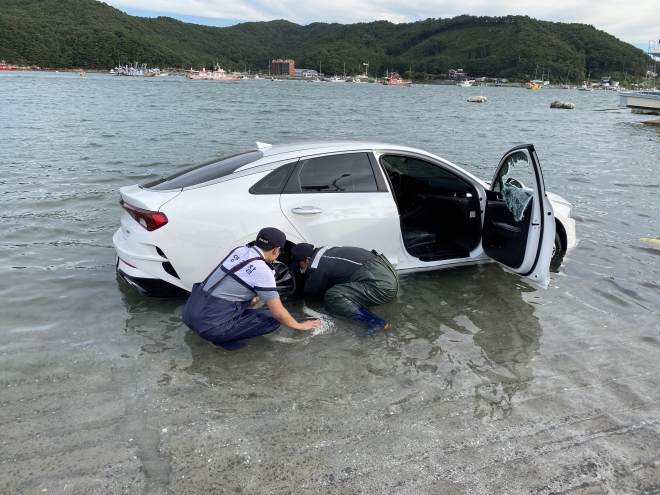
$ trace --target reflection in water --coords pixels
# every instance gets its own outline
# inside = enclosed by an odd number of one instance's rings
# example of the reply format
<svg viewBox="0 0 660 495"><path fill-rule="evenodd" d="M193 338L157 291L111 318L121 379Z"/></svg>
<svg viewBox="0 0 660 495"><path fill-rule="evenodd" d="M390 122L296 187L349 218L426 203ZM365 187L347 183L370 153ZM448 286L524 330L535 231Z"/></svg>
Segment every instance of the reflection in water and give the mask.
<svg viewBox="0 0 660 495"><path fill-rule="evenodd" d="M428 396L436 401L474 394L474 415L478 418L500 419L512 413L514 395L529 387L534 376L529 362L538 351L542 331L532 305L523 300L522 293L528 293L526 299L534 299L534 290L493 263L476 266L412 274L402 277L398 300L374 310L392 323L391 328L371 338L357 337L359 327L349 320L328 313L321 298L287 300L287 307L296 318L322 315L327 322L327 331L315 333L282 328L270 336L251 339L242 351L231 353L214 350L181 322L181 308L184 300L158 300L144 298L120 280L124 301L131 316L125 328L148 340L141 348L142 353L162 354L162 375L157 385L169 386L178 372L185 371L197 385L241 388L252 379L263 387L258 393L269 397L275 385L291 390L292 397L302 393L313 400L314 390L326 392L346 382L356 387L354 399L362 401L370 409L385 404L389 411L404 411L414 403L421 403Z"/></svg>
<svg viewBox="0 0 660 495"><path fill-rule="evenodd" d="M542 330L532 306L522 299L522 292L533 293L534 289L521 282L518 277L507 273L493 264L408 275L402 279L402 285L406 308L400 315L407 334L401 337L411 342L418 337L430 342L426 349L427 355L409 356L408 349L395 346L394 352L410 372L431 372L442 380L444 389L464 388L468 383L474 388L475 405L474 416L479 417L501 418L511 414L513 396L528 387L533 378L533 371L529 363L538 350Z"/></svg>
<svg viewBox="0 0 660 495"><path fill-rule="evenodd" d="M148 341L140 347L141 352L151 354L159 354L174 347L170 342L174 333L179 331L182 325L186 328L181 319L181 308L186 299L158 299L148 298L140 294L117 275L118 286L122 295L122 299L130 316L126 323L125 331L140 335Z"/></svg>

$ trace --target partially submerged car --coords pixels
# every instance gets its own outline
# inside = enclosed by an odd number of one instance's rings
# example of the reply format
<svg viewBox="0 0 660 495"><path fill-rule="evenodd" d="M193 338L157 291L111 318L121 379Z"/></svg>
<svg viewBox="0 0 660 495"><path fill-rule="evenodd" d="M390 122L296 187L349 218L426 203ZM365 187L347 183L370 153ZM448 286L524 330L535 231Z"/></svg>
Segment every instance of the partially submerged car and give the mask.
<svg viewBox="0 0 660 495"><path fill-rule="evenodd" d="M492 260L545 289L549 282L549 264L576 244L575 221L570 217L572 206L564 199L546 191L541 169L533 144L514 147L503 156L490 183L484 182L458 166L428 152L404 146L370 142L317 142L286 145L257 144L257 149L217 159L149 183L120 188L123 219L113 238L118 273L142 294L158 297L180 294L205 278L234 246L252 243L261 227L275 227L285 232L288 241L277 265L279 287L292 291L296 278L286 271L292 245L299 242L336 246L357 246L383 253L398 271L405 272Z"/></svg>

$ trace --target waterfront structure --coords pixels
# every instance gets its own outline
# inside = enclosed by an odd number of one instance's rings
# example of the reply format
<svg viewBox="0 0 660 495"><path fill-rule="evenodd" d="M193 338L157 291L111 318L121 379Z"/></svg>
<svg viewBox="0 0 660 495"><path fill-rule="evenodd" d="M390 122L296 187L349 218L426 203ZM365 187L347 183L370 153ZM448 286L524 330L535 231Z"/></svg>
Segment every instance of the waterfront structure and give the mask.
<svg viewBox="0 0 660 495"><path fill-rule="evenodd" d="M462 69L450 69L449 72L449 79L451 80L458 81L462 81L467 80L467 76L466 72Z"/></svg>
<svg viewBox="0 0 660 495"><path fill-rule="evenodd" d="M287 59L285 60L281 59L271 60L270 67L270 71L271 75L280 75L295 76L295 63L293 59Z"/></svg>
<svg viewBox="0 0 660 495"><path fill-rule="evenodd" d="M315 70L305 69L295 69L295 77L308 78L317 78L319 77L319 73Z"/></svg>

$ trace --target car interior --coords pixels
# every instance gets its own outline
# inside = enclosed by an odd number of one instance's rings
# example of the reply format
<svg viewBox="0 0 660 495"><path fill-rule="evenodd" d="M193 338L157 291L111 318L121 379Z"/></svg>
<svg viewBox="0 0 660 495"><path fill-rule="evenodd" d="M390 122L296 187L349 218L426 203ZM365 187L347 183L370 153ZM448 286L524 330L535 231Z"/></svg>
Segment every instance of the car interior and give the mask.
<svg viewBox="0 0 660 495"><path fill-rule="evenodd" d="M393 190L399 213L402 233L405 247L409 254L423 261L433 261L465 257L480 243L481 233L479 198L476 190L471 184L443 168L435 164L412 157L400 155L382 155L381 162L387 173Z"/></svg>

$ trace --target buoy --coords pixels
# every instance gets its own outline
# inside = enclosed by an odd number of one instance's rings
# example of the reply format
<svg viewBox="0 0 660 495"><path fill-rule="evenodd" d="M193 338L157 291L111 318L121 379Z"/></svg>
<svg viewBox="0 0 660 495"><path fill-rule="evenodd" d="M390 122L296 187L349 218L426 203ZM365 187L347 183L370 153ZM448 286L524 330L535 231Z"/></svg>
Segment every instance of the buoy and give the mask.
<svg viewBox="0 0 660 495"><path fill-rule="evenodd" d="M472 96L467 99L468 102L474 102L483 103L487 101L487 98L483 96Z"/></svg>
<svg viewBox="0 0 660 495"><path fill-rule="evenodd" d="M574 109L575 105L574 104L570 102L555 101L551 103L550 108L569 109Z"/></svg>

